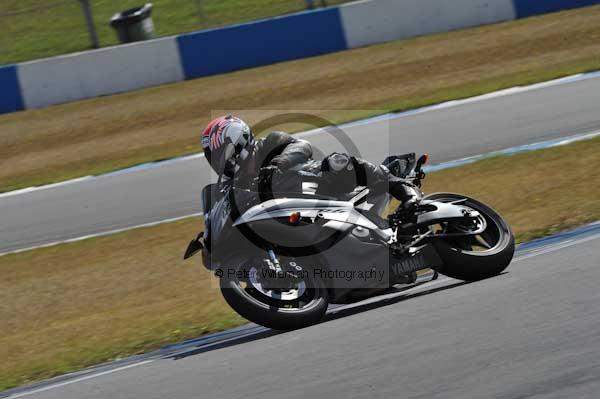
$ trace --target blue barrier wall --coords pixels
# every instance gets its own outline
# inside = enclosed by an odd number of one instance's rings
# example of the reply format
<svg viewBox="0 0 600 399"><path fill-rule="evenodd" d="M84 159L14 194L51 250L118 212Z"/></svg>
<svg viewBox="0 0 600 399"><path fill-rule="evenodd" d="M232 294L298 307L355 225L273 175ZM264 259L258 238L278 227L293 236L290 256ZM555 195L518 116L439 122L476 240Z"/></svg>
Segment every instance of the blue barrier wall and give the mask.
<svg viewBox="0 0 600 399"><path fill-rule="evenodd" d="M24 109L22 96L17 73L17 68L15 65L3 66L5 67L0 66L0 114L18 111Z"/></svg>
<svg viewBox="0 0 600 399"><path fill-rule="evenodd" d="M329 53L346 49L422 35L525 17L567 9L600 4L600 0L363 0L334 7L304 12L243 24L160 39L28 62L12 66L0 66L0 113L5 113L144 88L168 83Z"/></svg>
<svg viewBox="0 0 600 399"><path fill-rule="evenodd" d="M540 14L548 13L562 10L582 7L599 4L600 0L513 0L517 18L522 18Z"/></svg>
<svg viewBox="0 0 600 399"><path fill-rule="evenodd" d="M329 9L306 12L223 28L182 35L177 38L183 66L185 78L189 79L301 58L347 49L338 8Z"/></svg>

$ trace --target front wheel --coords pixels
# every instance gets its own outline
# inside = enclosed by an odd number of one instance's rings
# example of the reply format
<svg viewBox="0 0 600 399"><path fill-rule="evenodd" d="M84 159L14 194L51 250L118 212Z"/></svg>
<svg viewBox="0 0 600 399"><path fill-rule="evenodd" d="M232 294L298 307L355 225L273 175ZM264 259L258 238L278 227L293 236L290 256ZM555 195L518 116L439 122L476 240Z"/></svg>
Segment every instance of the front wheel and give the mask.
<svg viewBox="0 0 600 399"><path fill-rule="evenodd" d="M239 314L249 320L263 326L279 330L292 330L318 323L323 318L328 306L328 299L327 290L320 279L314 278L308 273L303 274L301 278L296 279L287 286L276 288L270 286L269 277L260 267L244 265L240 267L236 273L223 273L220 279L221 292L228 304Z"/></svg>
<svg viewBox="0 0 600 399"><path fill-rule="evenodd" d="M461 233L468 233L469 226L463 226L459 224L450 224L443 226L443 233L447 236L437 238L433 236L433 243L444 262L444 266L437 271L450 277L467 281L474 281L496 276L508 267L513 257L515 249L515 243L514 236L509 226L503 218L491 208L477 200L463 195L450 193L436 193L427 196L423 199L444 202L454 202L462 200L459 204L478 212L484 219L485 230L475 235L468 235L460 236Z"/></svg>

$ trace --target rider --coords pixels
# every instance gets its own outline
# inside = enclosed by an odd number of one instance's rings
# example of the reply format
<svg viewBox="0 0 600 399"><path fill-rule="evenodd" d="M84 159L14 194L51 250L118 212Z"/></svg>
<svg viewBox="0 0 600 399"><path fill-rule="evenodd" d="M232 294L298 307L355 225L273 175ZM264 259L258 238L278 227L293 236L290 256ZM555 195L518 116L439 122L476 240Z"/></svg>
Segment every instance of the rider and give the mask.
<svg viewBox="0 0 600 399"><path fill-rule="evenodd" d="M236 185L243 186L257 177L272 182L273 176L292 171L308 170L318 175L320 180L318 193L332 195L350 192L357 186L365 186L376 192L387 192L402 202L404 209L411 209L416 203L416 194L410 183L389 173L385 166L377 166L367 161L345 154L333 153L320 162L312 161L312 146L305 140L297 139L286 133L280 132L272 132L265 139L255 140L250 128L245 122L235 116L227 115L215 119L209 123L202 135L201 142L206 158L217 175L223 179L236 179Z"/></svg>

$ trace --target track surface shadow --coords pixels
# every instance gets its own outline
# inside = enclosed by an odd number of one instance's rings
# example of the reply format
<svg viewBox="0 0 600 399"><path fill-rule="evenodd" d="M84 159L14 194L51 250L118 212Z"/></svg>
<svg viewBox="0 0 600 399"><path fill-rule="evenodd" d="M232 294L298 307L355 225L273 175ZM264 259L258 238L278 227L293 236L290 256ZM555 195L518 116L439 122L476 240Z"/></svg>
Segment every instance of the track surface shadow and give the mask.
<svg viewBox="0 0 600 399"><path fill-rule="evenodd" d="M458 281L458 282L436 287L413 293L402 294L403 291L407 291L416 288L424 283L415 285L391 292L398 294L395 296L363 304L358 304L350 307L332 311L328 313L320 324L362 313L371 310L399 303L407 300L416 298L468 284L467 282ZM164 359L177 360L219 349L230 347L264 339L272 336L294 332L292 331L280 331L266 328L262 331L260 331L244 336L210 344L173 354L169 354L162 357Z"/></svg>
<svg viewBox="0 0 600 399"><path fill-rule="evenodd" d="M469 284L468 282L456 281L458 282L439 287L433 287L430 289L409 294L399 295L389 298L383 298L377 301L363 304L359 304L350 308L347 308L335 311L327 315L323 321L323 323L341 318L350 316L386 306L392 305L397 303L442 291L464 285ZM404 289L407 290L418 287L418 285Z"/></svg>

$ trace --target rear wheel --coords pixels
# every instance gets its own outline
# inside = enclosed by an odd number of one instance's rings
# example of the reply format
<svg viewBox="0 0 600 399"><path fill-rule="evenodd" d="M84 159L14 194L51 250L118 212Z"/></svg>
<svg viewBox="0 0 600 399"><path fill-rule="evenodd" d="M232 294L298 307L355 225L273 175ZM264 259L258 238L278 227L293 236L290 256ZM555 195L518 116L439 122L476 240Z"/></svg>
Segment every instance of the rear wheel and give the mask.
<svg viewBox="0 0 600 399"><path fill-rule="evenodd" d="M469 281L484 279L500 274L510 263L513 257L515 249L514 236L509 226L500 215L491 208L477 200L463 195L450 193L434 193L423 199L444 202L454 202L462 200L461 205L478 212L481 216L471 225L463 225L459 223L449 223L443 226L439 233L449 235L445 237L433 238L433 243L444 262L444 266L437 271L453 278ZM478 231L478 234L468 234L472 231Z"/></svg>
<svg viewBox="0 0 600 399"><path fill-rule="evenodd" d="M279 330L293 330L317 323L323 318L328 306L328 300L327 291L322 281L306 272L277 288L273 287L280 283L268 281L268 273L262 266L252 265L240 265L235 273L224 273L220 279L221 291L225 299L232 308L242 316L260 325Z"/></svg>

